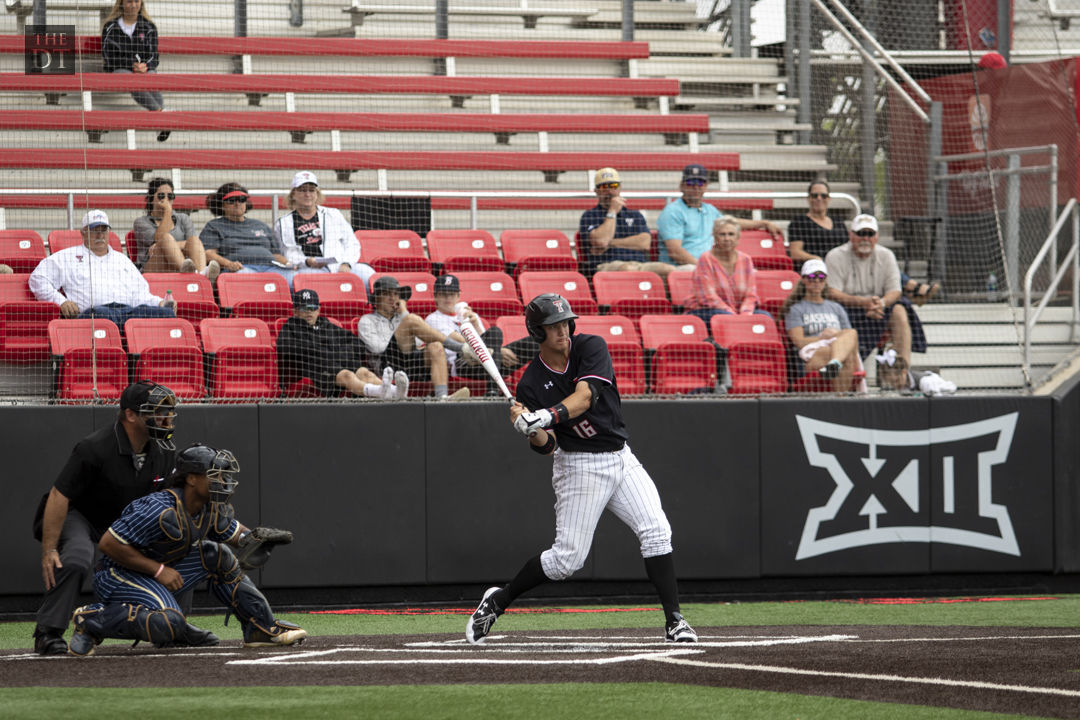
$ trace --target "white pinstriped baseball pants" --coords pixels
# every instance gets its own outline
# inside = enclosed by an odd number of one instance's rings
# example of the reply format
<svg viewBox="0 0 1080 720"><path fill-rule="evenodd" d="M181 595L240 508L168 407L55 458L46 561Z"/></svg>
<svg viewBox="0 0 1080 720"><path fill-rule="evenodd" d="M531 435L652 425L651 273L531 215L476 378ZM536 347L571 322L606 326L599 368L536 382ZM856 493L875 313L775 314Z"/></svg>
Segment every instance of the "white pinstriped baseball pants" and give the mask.
<svg viewBox="0 0 1080 720"><path fill-rule="evenodd" d="M636 534L639 540L641 554L645 558L672 553L671 528L662 507L658 492L649 474L626 444L620 451L600 453L554 451L552 484L556 497L556 537L553 546L541 554L541 562L544 573L551 580L564 580L582 567L590 551L595 529L604 510L609 509Z"/></svg>

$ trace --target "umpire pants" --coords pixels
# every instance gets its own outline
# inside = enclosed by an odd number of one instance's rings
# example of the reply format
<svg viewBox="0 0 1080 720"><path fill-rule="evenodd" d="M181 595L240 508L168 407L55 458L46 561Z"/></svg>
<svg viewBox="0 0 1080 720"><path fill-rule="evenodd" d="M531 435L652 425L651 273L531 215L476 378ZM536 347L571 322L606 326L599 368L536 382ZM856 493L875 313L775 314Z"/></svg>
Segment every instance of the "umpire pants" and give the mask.
<svg viewBox="0 0 1080 720"><path fill-rule="evenodd" d="M61 530L58 547L62 567L54 572L56 583L45 595L36 615L37 624L41 627L55 629L62 632L67 628L74 610L78 605L81 588L92 568L99 536L93 527L79 511L70 509Z"/></svg>

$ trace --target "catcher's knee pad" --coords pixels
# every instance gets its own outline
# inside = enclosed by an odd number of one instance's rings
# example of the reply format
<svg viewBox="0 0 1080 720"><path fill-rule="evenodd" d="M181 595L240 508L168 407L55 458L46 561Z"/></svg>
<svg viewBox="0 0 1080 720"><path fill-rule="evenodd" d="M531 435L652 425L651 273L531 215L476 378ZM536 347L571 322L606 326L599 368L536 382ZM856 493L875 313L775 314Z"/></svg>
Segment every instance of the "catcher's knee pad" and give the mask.
<svg viewBox="0 0 1080 720"><path fill-rule="evenodd" d="M143 606L137 606L135 617L135 637L140 640L148 641L157 644L172 643L179 637L185 637L187 625L185 617L179 611L172 608L165 608L158 610L151 610Z"/></svg>
<svg viewBox="0 0 1080 720"><path fill-rule="evenodd" d="M155 610L142 605L135 605L127 603L112 603L106 604L96 603L78 608L73 615L73 625L76 632L87 635L97 642L107 638L132 639L155 642L170 642L176 637L183 634L186 628L186 620L183 614L172 608L166 608Z"/></svg>
<svg viewBox="0 0 1080 720"><path fill-rule="evenodd" d="M213 581L229 585L236 583L243 576L243 572L235 556L227 545L211 541L202 541L199 546L203 566Z"/></svg>

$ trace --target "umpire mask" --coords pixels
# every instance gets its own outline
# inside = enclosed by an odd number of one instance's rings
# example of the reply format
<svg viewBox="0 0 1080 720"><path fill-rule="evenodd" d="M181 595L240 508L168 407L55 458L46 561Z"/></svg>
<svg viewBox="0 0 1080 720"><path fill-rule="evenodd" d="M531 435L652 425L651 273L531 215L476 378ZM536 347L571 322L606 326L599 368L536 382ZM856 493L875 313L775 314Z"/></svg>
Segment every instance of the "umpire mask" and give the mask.
<svg viewBox="0 0 1080 720"><path fill-rule="evenodd" d="M174 393L164 385L154 383L150 389L146 399L138 408L138 413L145 421L149 436L156 441L161 448L168 450L176 450L175 445L172 440L176 415L176 408L178 401Z"/></svg>

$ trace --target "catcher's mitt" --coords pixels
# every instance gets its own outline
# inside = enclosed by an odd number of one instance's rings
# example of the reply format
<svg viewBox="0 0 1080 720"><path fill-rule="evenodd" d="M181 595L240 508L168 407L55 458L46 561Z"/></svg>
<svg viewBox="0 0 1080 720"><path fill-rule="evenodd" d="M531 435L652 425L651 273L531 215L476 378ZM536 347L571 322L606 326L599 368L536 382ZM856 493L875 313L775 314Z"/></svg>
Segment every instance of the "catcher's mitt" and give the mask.
<svg viewBox="0 0 1080 720"><path fill-rule="evenodd" d="M237 558L242 568L248 570L260 568L265 565L274 547L278 545L291 543L293 539L292 532L282 529L267 527L255 527L240 542Z"/></svg>

